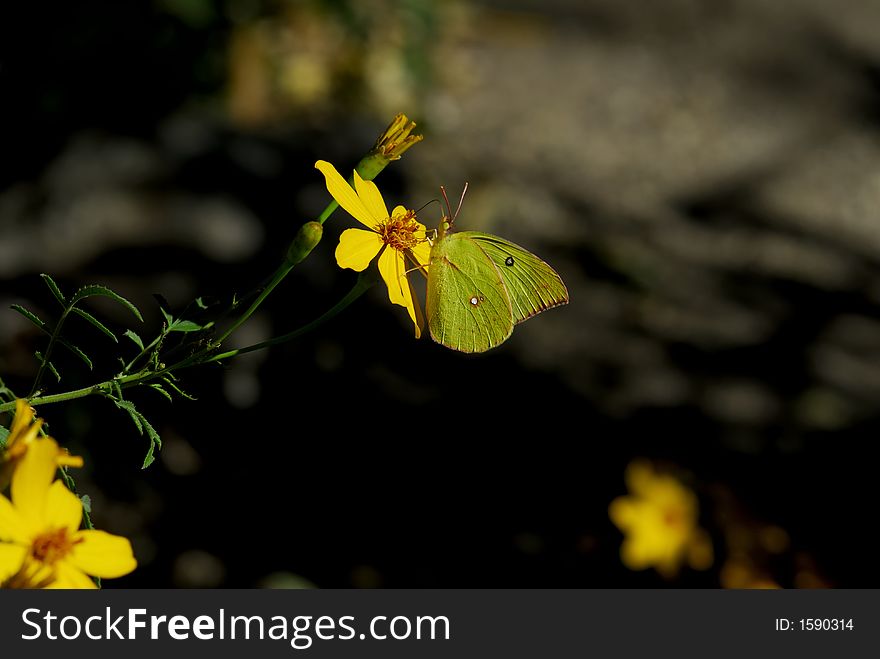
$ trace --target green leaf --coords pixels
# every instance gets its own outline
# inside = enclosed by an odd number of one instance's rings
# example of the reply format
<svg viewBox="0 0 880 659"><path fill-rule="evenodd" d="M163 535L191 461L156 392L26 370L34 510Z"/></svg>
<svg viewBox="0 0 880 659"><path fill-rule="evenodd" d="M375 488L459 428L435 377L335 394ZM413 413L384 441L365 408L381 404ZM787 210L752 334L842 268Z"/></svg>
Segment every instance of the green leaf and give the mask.
<svg viewBox="0 0 880 659"><path fill-rule="evenodd" d="M79 308L74 307L72 311L86 320L106 335L111 338L114 342L118 343L118 340L115 334L93 316L87 312Z"/></svg>
<svg viewBox="0 0 880 659"><path fill-rule="evenodd" d="M171 388L177 393L181 396L189 400L195 401L197 399L183 390L174 382L168 378L162 377L163 381Z"/></svg>
<svg viewBox="0 0 880 659"><path fill-rule="evenodd" d="M67 305L66 301L60 289L56 283L50 275L44 273L40 275L49 288L52 293L57 300L62 306L62 307L66 307Z"/></svg>
<svg viewBox="0 0 880 659"><path fill-rule="evenodd" d="M173 402L173 398L171 396L161 385L153 383L148 386L157 391L161 394L171 402Z"/></svg>
<svg viewBox="0 0 880 659"><path fill-rule="evenodd" d="M6 447L7 438L9 434L9 430L1 425L0 427L0 450L4 450Z"/></svg>
<svg viewBox="0 0 880 659"><path fill-rule="evenodd" d="M138 430L139 434L143 435L143 425L141 422L141 415L130 401L111 399L117 407L126 411L134 423Z"/></svg>
<svg viewBox="0 0 880 659"><path fill-rule="evenodd" d="M72 306L84 299L95 296L107 297L112 299L126 308L140 321L143 322L143 318L141 313L135 305L120 295L105 286L95 284L85 286L79 289L72 297L69 304Z"/></svg>
<svg viewBox="0 0 880 659"><path fill-rule="evenodd" d="M202 297L199 297L195 299L195 303L200 309L204 310L208 309L208 305L204 303Z"/></svg>
<svg viewBox="0 0 880 659"><path fill-rule="evenodd" d="M116 379L110 380L110 382L115 394L117 395L117 399L121 401L124 400L124 396L123 396L121 387L119 383Z"/></svg>
<svg viewBox="0 0 880 659"><path fill-rule="evenodd" d="M80 498L84 510L87 514L91 512L91 500L89 495L82 495Z"/></svg>
<svg viewBox="0 0 880 659"><path fill-rule="evenodd" d="M155 459L154 454L154 446L155 445L151 444L146 454L142 465L142 469L146 469L153 463Z"/></svg>
<svg viewBox="0 0 880 659"><path fill-rule="evenodd" d="M10 308L25 317L37 327L43 331L49 333L46 323L34 314L19 304L11 304Z"/></svg>
<svg viewBox="0 0 880 659"><path fill-rule="evenodd" d="M126 330L123 335L127 337L132 341L139 347L142 352L144 349L144 345L142 339L136 333L131 330Z"/></svg>
<svg viewBox="0 0 880 659"><path fill-rule="evenodd" d="M162 445L161 439L159 435L143 414L138 411L130 401L111 399L117 407L126 411L134 422L140 434L143 435L145 430L150 440L150 445L144 460L142 468L146 468L152 464L155 459L154 454L156 449L161 449Z"/></svg>
<svg viewBox="0 0 880 659"><path fill-rule="evenodd" d="M71 352L82 360L83 360L90 370L93 370L93 364L91 360L81 349L64 339L58 338L57 341Z"/></svg>
<svg viewBox="0 0 880 659"><path fill-rule="evenodd" d="M161 450L162 444L161 439L159 435L143 415L141 415L141 419L147 431L147 433L150 439L150 446L145 456L142 468L145 469L153 463L154 459L154 453L156 449Z"/></svg>
<svg viewBox="0 0 880 659"><path fill-rule="evenodd" d="M201 331L203 327L192 321L186 320L176 320L169 327L169 332L184 332L184 333Z"/></svg>
<svg viewBox="0 0 880 659"><path fill-rule="evenodd" d="M54 365L51 361L46 362L43 354L39 351L35 351L34 355L42 365L45 361L46 366L55 377L57 382L60 383L61 377L59 373Z"/></svg>

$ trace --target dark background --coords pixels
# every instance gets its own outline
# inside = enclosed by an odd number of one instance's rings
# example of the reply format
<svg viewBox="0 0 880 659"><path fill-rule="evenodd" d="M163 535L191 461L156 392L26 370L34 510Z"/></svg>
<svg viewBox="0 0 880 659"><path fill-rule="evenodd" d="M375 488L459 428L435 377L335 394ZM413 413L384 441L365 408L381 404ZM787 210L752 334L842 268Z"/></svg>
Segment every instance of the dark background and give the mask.
<svg viewBox="0 0 880 659"><path fill-rule="evenodd" d="M643 586L718 587L731 555L782 587L875 587L876 443L880 394L880 48L876 39L880 5L870 0L588 2L290 2L167 0L160 2L10 3L0 13L0 307L22 302L48 319L57 311L38 274L50 272L66 291L93 281L112 286L146 312L141 336L157 331L162 320L152 293L161 293L176 312L198 295L221 300L251 290L275 269L298 225L320 213L328 199L314 160L327 159L344 172L358 161L394 114L404 110L427 137L378 179L387 202L417 208L438 196L438 186L471 185L458 225L499 234L538 253L561 272L572 303L519 326L507 344L484 355L464 356L412 336L407 316L377 288L326 327L293 343L185 374L181 384L199 400L169 403L148 389L130 394L166 441L157 463L140 471L146 441L110 402L93 398L38 408L54 436L87 458L77 485L93 499L97 526L132 538L140 567L112 587L315 585L324 587ZM647 458L695 488L716 551L712 569L662 580L654 571L630 572L619 561L620 534L607 518L608 502L625 492L623 469L634 458ZM233 339L240 346L289 331L331 307L355 280L332 259L339 232L355 223L340 211L327 223L323 242ZM31 354L45 342L20 315L0 311L0 375L17 392L26 393L37 369ZM96 359L94 375L59 353L63 391L114 374L116 347L89 327L70 323L71 336ZM122 309L98 303L91 310L119 331L132 325ZM768 530L784 543L761 543ZM440 218L433 204L420 217Z"/></svg>

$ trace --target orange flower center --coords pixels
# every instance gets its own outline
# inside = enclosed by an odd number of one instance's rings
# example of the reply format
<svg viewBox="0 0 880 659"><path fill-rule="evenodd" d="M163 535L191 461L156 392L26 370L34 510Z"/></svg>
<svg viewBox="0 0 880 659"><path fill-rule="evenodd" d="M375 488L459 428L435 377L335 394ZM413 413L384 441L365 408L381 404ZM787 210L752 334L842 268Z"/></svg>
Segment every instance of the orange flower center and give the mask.
<svg viewBox="0 0 880 659"><path fill-rule="evenodd" d="M75 545L83 540L80 538L75 540L68 536L68 531L65 527L48 531L36 537L33 541L31 547L31 555L34 560L47 565L53 565L70 553Z"/></svg>
<svg viewBox="0 0 880 659"><path fill-rule="evenodd" d="M669 509L664 510L663 517L663 522L668 526L674 528L679 528L685 526L685 517L681 510L667 508Z"/></svg>
<svg viewBox="0 0 880 659"><path fill-rule="evenodd" d="M400 214L387 218L385 222L377 227L377 231L385 244L398 251L407 251L423 241L414 235L420 228L414 211L408 209L404 214Z"/></svg>

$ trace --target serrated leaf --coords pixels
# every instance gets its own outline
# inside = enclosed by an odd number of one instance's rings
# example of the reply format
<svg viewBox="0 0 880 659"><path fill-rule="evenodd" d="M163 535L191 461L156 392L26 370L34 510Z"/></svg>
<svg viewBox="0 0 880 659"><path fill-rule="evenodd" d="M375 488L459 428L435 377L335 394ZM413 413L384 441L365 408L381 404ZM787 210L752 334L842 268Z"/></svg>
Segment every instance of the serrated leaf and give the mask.
<svg viewBox="0 0 880 659"><path fill-rule="evenodd" d="M136 333L131 330L126 330L123 335L127 337L132 341L139 347L142 352L144 349L144 345L142 339Z"/></svg>
<svg viewBox="0 0 880 659"><path fill-rule="evenodd" d="M155 445L151 444L146 454L142 465L142 469L146 469L153 463L155 459L154 454L154 446Z"/></svg>
<svg viewBox="0 0 880 659"><path fill-rule="evenodd" d="M140 415L150 440L150 445L144 459L142 467L144 470L154 462L154 453L156 449L161 450L162 444L160 436L144 416Z"/></svg>
<svg viewBox="0 0 880 659"><path fill-rule="evenodd" d="M75 306L72 311L89 322L115 342L118 343L118 340L114 333L110 330L102 323L89 313Z"/></svg>
<svg viewBox="0 0 880 659"><path fill-rule="evenodd" d="M57 300L62 306L62 307L66 307L66 301L60 289L56 283L50 275L44 273L40 275L49 288L52 293Z"/></svg>
<svg viewBox="0 0 880 659"><path fill-rule="evenodd" d="M175 383L171 380L163 377L163 381L177 393L181 396L189 400L195 401L197 399L183 390Z"/></svg>
<svg viewBox="0 0 880 659"><path fill-rule="evenodd" d="M119 408L124 410L128 413L138 430L139 434L143 435L143 425L141 421L142 416L131 402L123 400L117 400L113 399L114 404Z"/></svg>
<svg viewBox="0 0 880 659"><path fill-rule="evenodd" d="M45 362L46 366L55 377L57 382L60 383L61 377L59 373L54 365L51 361L46 362L46 361L43 355L40 351L35 351L34 355L38 360L41 364Z"/></svg>
<svg viewBox="0 0 880 659"><path fill-rule="evenodd" d="M46 323L34 314L19 304L11 304L10 308L23 316L31 322L38 328L43 331L49 333Z"/></svg>
<svg viewBox="0 0 880 659"><path fill-rule="evenodd" d="M71 352L81 359L87 365L90 370L93 370L93 364L91 360L81 349L64 339L58 338L57 341Z"/></svg>
<svg viewBox="0 0 880 659"><path fill-rule="evenodd" d="M192 321L186 320L176 320L169 327L169 332L181 332L185 333L201 331L203 327Z"/></svg>
<svg viewBox="0 0 880 659"><path fill-rule="evenodd" d="M5 450L7 443L7 438L9 434L9 430L1 425L0 427L0 450Z"/></svg>
<svg viewBox="0 0 880 659"><path fill-rule="evenodd" d="M115 378L109 382L111 382L111 386L116 394L119 401L124 400L121 387L119 383Z"/></svg>
<svg viewBox="0 0 880 659"><path fill-rule="evenodd" d="M117 407L125 410L132 419L141 435L143 435L145 430L150 441L150 445L141 468L147 468L154 460L154 454L156 449L161 449L162 445L161 437L159 435L143 414L138 411L131 401L111 399Z"/></svg>
<svg viewBox="0 0 880 659"><path fill-rule="evenodd" d="M161 394L171 402L173 402L173 399L169 393L160 385L155 383L148 386L157 391Z"/></svg>
<svg viewBox="0 0 880 659"><path fill-rule="evenodd" d="M115 301L129 310L139 321L143 322L143 318L141 313L135 305L111 289L105 286L95 284L82 287L72 297L69 304L72 306L84 299L96 296L107 297Z"/></svg>

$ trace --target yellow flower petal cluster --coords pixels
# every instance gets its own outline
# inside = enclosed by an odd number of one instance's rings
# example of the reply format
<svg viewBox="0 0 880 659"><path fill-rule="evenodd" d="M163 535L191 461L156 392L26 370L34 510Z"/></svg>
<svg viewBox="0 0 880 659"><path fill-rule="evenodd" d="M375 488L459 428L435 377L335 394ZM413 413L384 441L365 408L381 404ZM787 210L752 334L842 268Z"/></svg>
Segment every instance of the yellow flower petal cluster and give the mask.
<svg viewBox="0 0 880 659"><path fill-rule="evenodd" d="M406 308L414 324L416 337L421 336L421 314L407 274L410 270L426 268L429 261L430 247L426 238L425 227L417 221L414 211L398 206L389 213L378 187L371 181L364 180L354 171L354 188L347 183L331 163L319 160L315 166L324 175L328 191L341 207L367 228L365 229L346 229L341 236L335 254L339 266L360 272L364 270L377 255L379 272L387 286L390 302Z"/></svg>
<svg viewBox="0 0 880 659"><path fill-rule="evenodd" d="M81 458L73 458L51 438L35 438L41 422L32 423L34 413L25 403L17 406L17 412L11 428L6 452L19 451L13 460L6 463L13 465L9 498L0 494L0 585L21 588L96 588L90 576L112 578L122 576L135 569L136 563L128 539L96 530L80 530L82 518L82 502L59 481L54 479L59 464L82 464Z"/></svg>
<svg viewBox="0 0 880 659"><path fill-rule="evenodd" d="M0 492L8 485L13 471L16 465L25 455L30 447L37 439L43 423L41 419L35 419L35 413L25 400L19 398L16 402L16 411L6 439L6 447L0 454ZM66 450L60 449L56 458L56 466L82 467L83 462L80 456L71 456Z"/></svg>
<svg viewBox="0 0 880 659"><path fill-rule="evenodd" d="M630 495L616 498L609 506L609 517L625 536L620 550L622 563L631 570L640 570L653 567L664 577L670 578L676 575L682 564L687 563L695 569L707 569L713 562L712 543L707 533L698 526L699 507L696 495L672 476L656 473L650 464L637 460L627 467L625 478Z"/></svg>

